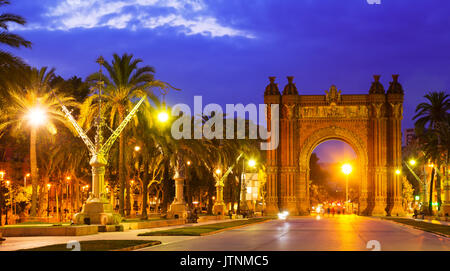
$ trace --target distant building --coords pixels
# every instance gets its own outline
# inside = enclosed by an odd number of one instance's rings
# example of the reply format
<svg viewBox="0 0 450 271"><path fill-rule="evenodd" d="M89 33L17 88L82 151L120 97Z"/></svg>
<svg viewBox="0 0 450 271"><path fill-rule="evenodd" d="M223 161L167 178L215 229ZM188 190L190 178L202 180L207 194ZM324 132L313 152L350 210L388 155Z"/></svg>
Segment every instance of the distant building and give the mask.
<svg viewBox="0 0 450 271"><path fill-rule="evenodd" d="M407 128L409 129L405 129L404 138L404 142L406 147L407 146L413 143L417 138L416 134L415 133L415 129L413 128Z"/></svg>

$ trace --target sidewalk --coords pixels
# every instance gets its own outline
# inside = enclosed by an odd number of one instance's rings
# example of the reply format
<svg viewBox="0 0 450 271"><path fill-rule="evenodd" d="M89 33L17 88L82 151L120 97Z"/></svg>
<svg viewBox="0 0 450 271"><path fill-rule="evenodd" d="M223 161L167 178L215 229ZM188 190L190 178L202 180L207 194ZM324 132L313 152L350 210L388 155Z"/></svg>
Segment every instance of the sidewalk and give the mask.
<svg viewBox="0 0 450 271"><path fill-rule="evenodd" d="M434 219L415 219L410 217L406 217L408 218L416 221L430 223L434 224L445 225L450 226L450 222L436 220Z"/></svg>
<svg viewBox="0 0 450 271"><path fill-rule="evenodd" d="M111 232L99 233L94 235L78 236L52 236L30 237L7 237L5 241L0 246L0 251L13 251L21 249L25 249L50 245L65 243L72 241L106 240L158 240L164 243L170 243L176 241L198 238L198 236L138 236L138 234L148 232L194 226L211 224L232 221L229 219L225 219L223 220L212 220L203 222L186 224L182 225L164 227L147 229L132 230L121 232Z"/></svg>

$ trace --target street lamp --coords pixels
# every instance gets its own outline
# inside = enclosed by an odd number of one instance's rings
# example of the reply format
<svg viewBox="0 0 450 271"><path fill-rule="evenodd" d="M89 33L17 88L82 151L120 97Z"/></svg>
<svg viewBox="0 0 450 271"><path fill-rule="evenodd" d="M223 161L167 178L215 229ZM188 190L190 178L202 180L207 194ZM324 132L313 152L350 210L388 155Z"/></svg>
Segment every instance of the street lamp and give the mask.
<svg viewBox="0 0 450 271"><path fill-rule="evenodd" d="M11 193L11 189L9 188L10 184L10 181L8 180L4 183L6 183L7 193L8 193L10 197L10 201L11 213L12 215L12 206ZM8 208L7 204L5 204L6 210L6 216L5 225L8 225Z"/></svg>
<svg viewBox="0 0 450 271"><path fill-rule="evenodd" d="M135 146L134 149L134 151L139 152L141 149L141 147L139 146Z"/></svg>
<svg viewBox="0 0 450 271"><path fill-rule="evenodd" d="M49 203L50 201L50 192L51 184L47 184L48 191L48 195L46 196L48 196L47 207L47 216L49 219L50 207Z"/></svg>
<svg viewBox="0 0 450 271"><path fill-rule="evenodd" d="M164 123L168 121L169 117L168 113L165 111L160 111L162 112L158 113L157 117L159 122L160 122Z"/></svg>
<svg viewBox="0 0 450 271"><path fill-rule="evenodd" d="M416 163L417 162L413 159L412 159L409 161L410 165L414 166Z"/></svg>
<svg viewBox="0 0 450 271"><path fill-rule="evenodd" d="M396 169L395 172L396 175L400 175L401 174L401 170L400 169Z"/></svg>
<svg viewBox="0 0 450 271"><path fill-rule="evenodd" d="M2 219L1 219L3 215L3 201L4 203L3 197L4 197L3 193L0 193L0 227L2 224ZM5 173L4 171L0 171L0 191L3 187L3 184Z"/></svg>
<svg viewBox="0 0 450 271"><path fill-rule="evenodd" d="M348 204L348 178L349 174L352 172L352 166L349 164L344 164L342 167L342 171L346 176L346 204Z"/></svg>
<svg viewBox="0 0 450 271"><path fill-rule="evenodd" d="M27 182L27 178L30 177L30 173L27 173L24 177L24 186L26 189Z"/></svg>
<svg viewBox="0 0 450 271"><path fill-rule="evenodd" d="M221 174L221 170L220 169L216 169L215 172L218 176L219 175Z"/></svg>
<svg viewBox="0 0 450 271"><path fill-rule="evenodd" d="M253 168L256 166L256 161L254 159L250 159L248 162L248 165Z"/></svg>
<svg viewBox="0 0 450 271"><path fill-rule="evenodd" d="M44 124L47 119L46 111L38 106L36 106L32 108L28 111L27 118L32 126L39 126L43 124Z"/></svg>

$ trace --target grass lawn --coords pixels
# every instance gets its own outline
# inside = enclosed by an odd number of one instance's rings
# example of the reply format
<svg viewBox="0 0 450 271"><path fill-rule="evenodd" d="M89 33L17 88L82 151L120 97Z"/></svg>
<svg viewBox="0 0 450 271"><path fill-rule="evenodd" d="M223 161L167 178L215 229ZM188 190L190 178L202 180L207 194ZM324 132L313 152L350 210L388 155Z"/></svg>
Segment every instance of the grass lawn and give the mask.
<svg viewBox="0 0 450 271"><path fill-rule="evenodd" d="M94 240L92 241L81 241L80 244L81 251L106 251L122 249L138 246L146 247L161 244L161 241L139 240ZM22 251L71 251L72 249L67 249L67 244L55 244L57 245L52 245L40 247L29 249L19 250Z"/></svg>
<svg viewBox="0 0 450 271"><path fill-rule="evenodd" d="M450 234L450 226L445 225L428 223L429 222L416 221L412 219L402 218L396 218L386 217L382 219L384 219L396 222L407 225L412 226L421 230L431 232L435 232L447 235L448 237Z"/></svg>
<svg viewBox="0 0 450 271"><path fill-rule="evenodd" d="M199 236L203 234L209 233L224 229L256 223L268 220L268 218L254 218L252 219L244 220L240 220L229 222L210 224L198 226L185 227L167 230L150 232L142 233L138 234L138 236Z"/></svg>

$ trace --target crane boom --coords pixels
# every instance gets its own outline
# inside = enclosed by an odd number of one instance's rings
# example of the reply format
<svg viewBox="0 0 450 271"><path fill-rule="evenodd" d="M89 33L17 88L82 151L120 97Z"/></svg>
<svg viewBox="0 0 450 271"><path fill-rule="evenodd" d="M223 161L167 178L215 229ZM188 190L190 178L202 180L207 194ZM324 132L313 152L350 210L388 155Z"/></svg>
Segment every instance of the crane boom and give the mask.
<svg viewBox="0 0 450 271"><path fill-rule="evenodd" d="M101 152L106 156L110 149L125 127L137 111L146 98L146 96L144 96L134 107L124 120L122 122L116 129L104 144L101 148L100 152Z"/></svg>

